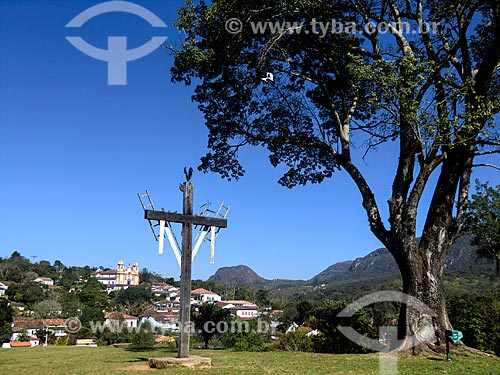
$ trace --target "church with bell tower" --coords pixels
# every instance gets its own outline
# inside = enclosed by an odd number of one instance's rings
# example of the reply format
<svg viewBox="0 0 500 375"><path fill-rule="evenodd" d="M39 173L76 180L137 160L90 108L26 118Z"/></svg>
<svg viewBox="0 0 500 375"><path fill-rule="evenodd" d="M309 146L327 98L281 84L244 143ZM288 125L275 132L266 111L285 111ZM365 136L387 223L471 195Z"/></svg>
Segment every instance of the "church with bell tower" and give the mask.
<svg viewBox="0 0 500 375"><path fill-rule="evenodd" d="M130 286L135 286L139 285L140 281L139 274L139 266L138 262L134 262L131 267L130 263L126 268L122 259L121 258L117 265L117 270L108 270L98 269L94 275L102 284L106 285L106 290L108 292L127 288Z"/></svg>
<svg viewBox="0 0 500 375"><path fill-rule="evenodd" d="M123 285L127 285L134 286L139 285L139 266L137 262L134 262L132 266L128 265L126 269L121 258L117 265L116 276L116 284Z"/></svg>

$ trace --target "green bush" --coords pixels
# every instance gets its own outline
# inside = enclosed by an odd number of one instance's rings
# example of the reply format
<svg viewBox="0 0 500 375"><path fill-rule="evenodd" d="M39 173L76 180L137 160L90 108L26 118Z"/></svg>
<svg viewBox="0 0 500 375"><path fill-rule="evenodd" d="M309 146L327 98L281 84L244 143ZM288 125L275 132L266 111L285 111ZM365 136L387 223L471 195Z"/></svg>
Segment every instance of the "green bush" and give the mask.
<svg viewBox="0 0 500 375"><path fill-rule="evenodd" d="M264 350L265 346L265 340L262 334L253 332L249 333L241 332L226 332L226 333L219 335L216 342L220 347L227 349L231 348L237 351L260 351Z"/></svg>
<svg viewBox="0 0 500 375"><path fill-rule="evenodd" d="M153 333L151 325L148 323L143 323L139 329L131 335L131 348L136 349L148 349L153 347L155 343L155 337Z"/></svg>
<svg viewBox="0 0 500 375"><path fill-rule="evenodd" d="M368 350L356 344L343 335L337 328L339 325L350 326L361 334L370 337L377 337L378 333L378 329L373 325L373 317L370 316L370 312L366 309L361 310L347 321L344 321L337 317L338 313L344 309L348 304L346 301L325 301L322 305L314 311L315 321L313 328L319 330L320 334L316 336L312 339L314 352L347 354L364 353L368 352Z"/></svg>
<svg viewBox="0 0 500 375"><path fill-rule="evenodd" d="M249 347L249 345L247 341L243 339L239 340L234 344L233 349L237 351L248 351Z"/></svg>
<svg viewBox="0 0 500 375"><path fill-rule="evenodd" d="M98 345L111 345L119 343L131 343L132 334L127 331L129 330L124 330L121 332L115 332L117 331L112 332L109 328L105 328L102 333L97 333L96 335L98 339Z"/></svg>
<svg viewBox="0 0 500 375"><path fill-rule="evenodd" d="M64 337L58 337L56 341L55 340L55 345L58 346L68 346L70 343L70 337L68 336Z"/></svg>
<svg viewBox="0 0 500 375"><path fill-rule="evenodd" d="M491 292L481 296L469 299L462 299L449 302L449 317L454 329L462 331L464 336L462 341L467 345L484 351L500 355L500 292Z"/></svg>
<svg viewBox="0 0 500 375"><path fill-rule="evenodd" d="M287 333L280 337L280 341L278 345L278 349L288 351L299 351L308 352L313 351L313 342L311 337L306 336L308 329L300 328L295 331Z"/></svg>

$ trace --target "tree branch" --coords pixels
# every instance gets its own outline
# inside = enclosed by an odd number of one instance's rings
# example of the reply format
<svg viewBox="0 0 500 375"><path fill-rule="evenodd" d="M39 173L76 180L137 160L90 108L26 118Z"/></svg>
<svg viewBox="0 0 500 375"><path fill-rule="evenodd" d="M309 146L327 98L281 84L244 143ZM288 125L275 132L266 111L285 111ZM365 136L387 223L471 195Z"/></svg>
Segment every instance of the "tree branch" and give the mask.
<svg viewBox="0 0 500 375"><path fill-rule="evenodd" d="M472 167L488 167L493 168L500 171L500 167L492 164L486 163L480 163L478 164L473 164Z"/></svg>
<svg viewBox="0 0 500 375"><path fill-rule="evenodd" d="M363 200L362 204L367 214L371 231L385 246L389 247L390 234L383 224L377 204L373 192L360 171L352 162L340 155L336 158L339 163L346 171L352 179L358 188Z"/></svg>

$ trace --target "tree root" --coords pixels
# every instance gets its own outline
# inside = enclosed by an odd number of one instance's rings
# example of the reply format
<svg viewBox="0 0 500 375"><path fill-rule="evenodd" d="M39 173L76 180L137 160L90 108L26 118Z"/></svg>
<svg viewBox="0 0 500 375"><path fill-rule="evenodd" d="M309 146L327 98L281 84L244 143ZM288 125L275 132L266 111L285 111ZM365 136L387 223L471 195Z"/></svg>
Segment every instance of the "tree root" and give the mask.
<svg viewBox="0 0 500 375"><path fill-rule="evenodd" d="M398 352L404 355L421 355L430 354L435 355L437 354L446 356L446 345L444 344L439 345L432 343L422 343L409 349ZM471 355L489 357L496 357L493 355L474 348L468 346L464 344L461 341L456 344L450 344L450 353L455 356L469 356Z"/></svg>

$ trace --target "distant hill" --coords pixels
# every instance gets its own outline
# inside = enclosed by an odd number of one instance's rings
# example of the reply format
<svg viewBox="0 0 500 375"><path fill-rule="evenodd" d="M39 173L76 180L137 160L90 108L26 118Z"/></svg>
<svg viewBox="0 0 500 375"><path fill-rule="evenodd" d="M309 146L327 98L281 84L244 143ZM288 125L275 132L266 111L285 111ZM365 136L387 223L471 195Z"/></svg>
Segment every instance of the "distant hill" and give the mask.
<svg viewBox="0 0 500 375"><path fill-rule="evenodd" d="M388 282L392 280L398 280L400 276L398 267L394 259L387 249L381 248L371 252L366 256L333 264L307 281L295 280L285 280L279 279L269 280L260 276L248 266L243 265L221 268L209 279L219 283L237 283L254 287L273 290L291 288L290 293L308 293L323 288L322 284L331 284L326 288L341 288L352 284L358 280L368 284L370 280L384 280ZM473 273L481 267L490 266L491 261L477 257L476 248L472 245L470 236L462 236L451 246L445 265L445 272L469 272Z"/></svg>
<svg viewBox="0 0 500 375"><path fill-rule="evenodd" d="M210 276L209 280L213 281L220 284L227 284L238 283L242 285L257 286L265 284L268 280L264 279L249 267L244 265L237 265L239 266L222 267L218 269L214 275Z"/></svg>
<svg viewBox="0 0 500 375"><path fill-rule="evenodd" d="M339 262L330 266L315 276L309 281L312 283L319 283L326 282L339 276L344 274L349 271L353 263L352 259L345 261ZM357 258L360 259L362 258Z"/></svg>

